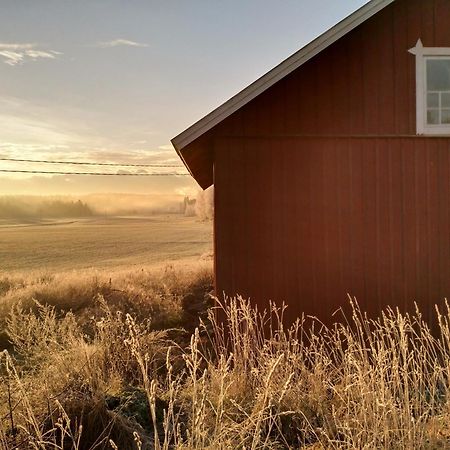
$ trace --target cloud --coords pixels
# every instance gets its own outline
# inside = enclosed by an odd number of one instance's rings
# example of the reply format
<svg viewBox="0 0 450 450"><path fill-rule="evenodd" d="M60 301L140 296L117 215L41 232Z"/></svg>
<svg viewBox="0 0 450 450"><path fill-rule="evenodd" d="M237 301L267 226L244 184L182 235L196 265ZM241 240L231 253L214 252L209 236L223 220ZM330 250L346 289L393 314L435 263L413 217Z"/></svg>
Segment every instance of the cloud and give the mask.
<svg viewBox="0 0 450 450"><path fill-rule="evenodd" d="M19 148L26 149L31 152L36 151L41 151L46 148L51 149L55 147L67 146L81 143L81 138L73 131L61 120L57 120L43 114L42 117L37 117L31 112L22 115L14 111L0 111L0 123L2 124L0 132L0 149L8 148L12 150ZM0 102L0 107L2 106L2 102Z"/></svg>
<svg viewBox="0 0 450 450"><path fill-rule="evenodd" d="M95 47L102 48L109 48L121 46L142 47L148 47L148 44L147 44L125 39L115 39L110 41L98 42L95 46Z"/></svg>
<svg viewBox="0 0 450 450"><path fill-rule="evenodd" d="M122 176L114 177L63 175L45 175L13 174L0 174L0 194L5 195L55 195L103 193L107 192L111 193L162 194L193 195L198 189L195 181L190 177L186 176L174 177L170 176L164 177L144 177Z"/></svg>
<svg viewBox="0 0 450 450"><path fill-rule="evenodd" d="M173 144L165 144L167 145L162 145L158 147L158 149L163 150L169 150L173 151L174 149L172 145Z"/></svg>
<svg viewBox="0 0 450 450"><path fill-rule="evenodd" d="M17 64L22 63L24 58L23 53L21 53L14 51L4 50L0 50L0 56L3 57L3 62L9 65L13 66Z"/></svg>
<svg viewBox="0 0 450 450"><path fill-rule="evenodd" d="M62 53L52 50L45 50L39 49L37 44L33 43L0 43L0 59L6 64L12 66L19 65L29 61L35 61L39 59L54 59Z"/></svg>
<svg viewBox="0 0 450 450"><path fill-rule="evenodd" d="M33 43L1 43L0 41L0 48L3 50L13 50L11 51L24 50L31 49L37 46L37 44Z"/></svg>
<svg viewBox="0 0 450 450"><path fill-rule="evenodd" d="M7 158L64 161L81 161L107 163L174 165L178 168L110 167L85 167L88 171L111 172L118 170L133 172L186 172L175 151L167 145L156 145L134 124L122 127L117 135L113 127L103 127L102 117L94 111L88 111L33 102L10 96L0 96L0 157ZM102 192L122 192L172 194L176 189L187 190L196 188L195 182L189 176L95 177L70 175L58 176L14 173L6 174L0 173L0 194L60 194ZM0 168L15 170L40 170L44 171L59 170L67 172L75 172L78 166L60 164L56 165L6 161L0 161ZM123 128L127 131L122 136ZM135 142L142 143L138 147Z"/></svg>
<svg viewBox="0 0 450 450"><path fill-rule="evenodd" d="M42 58L49 58L54 59L56 56L61 54L61 52L53 51L48 51L50 52L39 50L26 50L26 55L33 59Z"/></svg>

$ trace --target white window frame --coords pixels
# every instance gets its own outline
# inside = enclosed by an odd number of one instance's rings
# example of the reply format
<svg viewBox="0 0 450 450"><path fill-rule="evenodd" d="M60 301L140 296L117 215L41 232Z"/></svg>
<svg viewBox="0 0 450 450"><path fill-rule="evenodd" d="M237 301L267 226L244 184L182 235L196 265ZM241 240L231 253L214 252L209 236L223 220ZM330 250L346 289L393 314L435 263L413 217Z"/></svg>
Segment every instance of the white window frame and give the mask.
<svg viewBox="0 0 450 450"><path fill-rule="evenodd" d="M427 81L426 62L428 58L447 57L450 59L450 48L438 47L423 47L422 41L419 39L415 47L410 49L409 52L415 55L416 59L416 130L418 135L450 135L450 124L427 124Z"/></svg>

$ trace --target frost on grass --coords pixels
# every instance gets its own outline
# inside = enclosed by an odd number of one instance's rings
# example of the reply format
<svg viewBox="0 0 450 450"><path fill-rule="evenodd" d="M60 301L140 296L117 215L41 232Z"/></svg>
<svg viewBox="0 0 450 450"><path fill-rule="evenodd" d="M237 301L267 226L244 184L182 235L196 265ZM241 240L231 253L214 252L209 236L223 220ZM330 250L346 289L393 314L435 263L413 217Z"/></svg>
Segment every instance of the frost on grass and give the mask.
<svg viewBox="0 0 450 450"><path fill-rule="evenodd" d="M388 309L376 320L368 321L353 302L353 315L345 325L306 327L301 319L290 328L283 327L280 318L283 312L275 307L270 311L260 314L244 299L228 299L222 306L221 314L207 307L212 274L204 271L191 271L189 275L174 271L168 274L122 274L120 284L131 300L137 299L137 307L109 296L110 291L88 291L95 295L84 307L74 312L58 307L53 291L47 293L49 302L9 298L10 309L6 323L10 348L2 356L0 399L0 443L7 449L22 448L217 449L358 448L417 449L448 448L450 353L450 311L437 312L440 335L432 335L419 314L407 315ZM10 281L18 289L31 289L25 280ZM143 293L148 290L147 302L156 301L153 309L143 301ZM195 316L203 317L196 328L192 320Z"/></svg>

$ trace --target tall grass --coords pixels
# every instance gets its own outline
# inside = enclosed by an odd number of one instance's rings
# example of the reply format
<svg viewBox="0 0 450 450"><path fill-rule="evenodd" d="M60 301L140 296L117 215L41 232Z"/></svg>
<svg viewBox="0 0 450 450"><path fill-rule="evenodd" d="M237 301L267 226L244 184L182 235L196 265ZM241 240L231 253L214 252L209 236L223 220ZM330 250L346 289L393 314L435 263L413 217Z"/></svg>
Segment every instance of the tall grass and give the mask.
<svg viewBox="0 0 450 450"><path fill-rule="evenodd" d="M97 298L102 297L112 311L128 312L141 321L151 316L153 328L162 329L180 326L192 331L198 323L198 317L205 313L207 296L212 289L212 276L210 264L200 264L194 265L169 265L158 268L145 266L130 270L89 270L54 273L41 272L21 273L0 273L0 350L8 347L8 339L6 335L6 319L11 308L20 304L25 311L37 311L36 302L54 307L56 315L61 316L66 312L71 311L85 332L92 333L93 318L104 313Z"/></svg>
<svg viewBox="0 0 450 450"><path fill-rule="evenodd" d="M101 295L97 295L92 330L88 335L72 312L57 312L56 307L35 303L32 310L16 304L8 316L7 331L13 350L2 355L1 414L0 441L5 448L56 448L87 449L91 448L150 449L285 449L290 448L375 449L433 449L449 447L450 310L438 311L439 334L432 334L418 312L412 316L388 308L375 320L368 320L352 301L353 316L342 323L328 328L318 323L312 328L300 320L288 329L282 325L283 309L274 308L265 313L259 313L245 300L238 298L225 301L220 315L210 308L208 315L190 335L153 325L151 314L147 317L111 306Z"/></svg>

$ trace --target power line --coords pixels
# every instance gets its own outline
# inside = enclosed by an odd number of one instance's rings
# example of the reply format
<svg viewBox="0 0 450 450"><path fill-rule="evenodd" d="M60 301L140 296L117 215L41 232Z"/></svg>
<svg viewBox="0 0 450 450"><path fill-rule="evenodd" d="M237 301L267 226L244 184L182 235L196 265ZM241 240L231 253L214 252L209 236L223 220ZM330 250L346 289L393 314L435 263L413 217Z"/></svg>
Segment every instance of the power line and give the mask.
<svg viewBox="0 0 450 450"><path fill-rule="evenodd" d="M47 174L70 175L85 175L108 176L188 176L191 174L185 173L115 173L93 172L72 172L50 171L24 170L0 169L0 172L7 173L18 173L41 174Z"/></svg>
<svg viewBox="0 0 450 450"><path fill-rule="evenodd" d="M179 168L183 167L182 165L158 164L131 164L109 163L83 162L69 161L40 160L20 159L10 158L0 158L0 161L23 162L37 163L56 164L79 165L107 166L132 167L142 167L165 168Z"/></svg>

